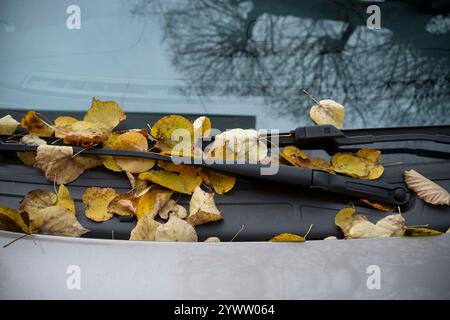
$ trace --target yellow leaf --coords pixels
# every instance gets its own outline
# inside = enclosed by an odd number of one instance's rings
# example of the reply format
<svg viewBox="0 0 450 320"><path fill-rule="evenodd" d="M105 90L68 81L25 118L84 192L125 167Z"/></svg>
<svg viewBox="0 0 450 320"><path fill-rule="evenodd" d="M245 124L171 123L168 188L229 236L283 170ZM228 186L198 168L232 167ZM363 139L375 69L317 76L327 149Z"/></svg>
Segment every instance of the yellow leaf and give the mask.
<svg viewBox="0 0 450 320"><path fill-rule="evenodd" d="M342 231L345 237L348 237L351 227L358 223L363 222L367 220L364 216L357 214L354 208L343 208L336 214L335 219L335 223Z"/></svg>
<svg viewBox="0 0 450 320"><path fill-rule="evenodd" d="M179 115L170 115L164 117L160 119L152 126L151 131L151 135L156 141L156 147L163 151L171 151L175 146L179 144L179 148L177 151L187 150L191 150L193 147L193 134L194 129L191 121ZM172 139L172 135L175 132L177 134ZM174 131L179 130L177 132Z"/></svg>
<svg viewBox="0 0 450 320"><path fill-rule="evenodd" d="M107 155L102 155L104 156L100 156L102 163L107 169L117 172L119 172L123 171L117 164L117 163L113 156Z"/></svg>
<svg viewBox="0 0 450 320"><path fill-rule="evenodd" d="M175 216L171 216L167 223L158 226L155 235L155 241L164 241L187 242L197 242L198 238L194 228L190 224L183 220Z"/></svg>
<svg viewBox="0 0 450 320"><path fill-rule="evenodd" d="M334 126L339 129L342 129L343 127L345 116L345 108L340 104L332 100L320 100L318 105L314 105L310 110L310 117L316 124L320 125L324 125L329 124Z"/></svg>
<svg viewBox="0 0 450 320"><path fill-rule="evenodd" d="M60 138L64 138L66 131L72 130L71 129L71 125L79 121L75 118L68 116L60 116L55 119L54 124L55 122L55 137Z"/></svg>
<svg viewBox="0 0 450 320"><path fill-rule="evenodd" d="M195 188L200 185L202 180L193 170L190 169L179 173L162 170L153 170L139 174L139 178L143 180L151 181L172 190L185 194L192 194Z"/></svg>
<svg viewBox="0 0 450 320"><path fill-rule="evenodd" d="M335 173L330 163L326 160L322 158L311 158L303 151L294 146L286 146L282 151L280 155L284 159L294 166L299 167L312 169L317 170L323 170L331 173Z"/></svg>
<svg viewBox="0 0 450 320"><path fill-rule="evenodd" d="M20 123L14 119L11 115L7 115L1 118L0 119L0 135L9 135L14 133Z"/></svg>
<svg viewBox="0 0 450 320"><path fill-rule="evenodd" d="M108 210L108 206L111 201L118 195L114 189L110 188L89 187L85 191L82 197L82 202L88 206L85 212L86 217L94 221L100 222L108 220L113 217L113 213Z"/></svg>
<svg viewBox="0 0 450 320"><path fill-rule="evenodd" d="M363 148L359 150L358 150L355 155L359 157L367 160L372 163L377 164L381 162L381 152L378 150L367 148Z"/></svg>
<svg viewBox="0 0 450 320"><path fill-rule="evenodd" d="M368 176L370 172L367 165L367 162L360 158L355 156L350 153L341 153L339 152L334 155L331 160L333 167L336 172L343 173L353 177L359 178L363 177Z"/></svg>
<svg viewBox="0 0 450 320"><path fill-rule="evenodd" d="M98 157L94 155L82 154L77 154L74 158L75 162L79 165L85 170L91 169L102 165L102 160Z"/></svg>
<svg viewBox="0 0 450 320"><path fill-rule="evenodd" d="M63 207L69 210L72 214L76 214L75 204L73 199L72 198L68 189L65 185L61 184L58 191L57 200L55 204Z"/></svg>
<svg viewBox="0 0 450 320"><path fill-rule="evenodd" d="M274 237L269 241L272 242L304 242L305 240L305 238L301 236L295 234L287 233L283 233Z"/></svg>
<svg viewBox="0 0 450 320"><path fill-rule="evenodd" d="M51 127L47 124L37 115L35 111L28 111L26 115L22 118L21 123L22 127L28 130L28 132L34 135L41 136L51 136L54 132L54 128Z"/></svg>
<svg viewBox="0 0 450 320"><path fill-rule="evenodd" d="M147 187L147 182L138 178L138 176L136 176L129 172L126 172L127 178L128 178L132 189L132 193L136 195L137 195L144 191Z"/></svg>
<svg viewBox="0 0 450 320"><path fill-rule="evenodd" d="M129 131L118 136L112 144L111 149L120 150L125 150L140 151L144 152L147 151L148 147L147 139L141 134L133 131ZM154 165L155 161L151 159L118 156L114 158L119 168L125 171L133 173L139 173L147 171L151 169Z"/></svg>
<svg viewBox="0 0 450 320"><path fill-rule="evenodd" d="M129 240L135 240L154 241L157 228L160 226L160 223L156 221L149 215L146 215L139 219L135 227L131 232L131 234Z"/></svg>
<svg viewBox="0 0 450 320"><path fill-rule="evenodd" d="M23 219L20 213L13 209L8 207L0 206L0 230L29 233L29 228Z"/></svg>
<svg viewBox="0 0 450 320"><path fill-rule="evenodd" d="M137 218L140 219L145 215L149 215L154 219L158 213L165 205L169 200L173 193L172 191L160 190L156 188L152 188L143 195L140 198L137 205L136 214Z"/></svg>
<svg viewBox="0 0 450 320"><path fill-rule="evenodd" d="M133 215L136 213L136 209L140 198L132 194L121 194L117 196L109 203L108 207L108 211L119 215L126 216Z"/></svg>
<svg viewBox="0 0 450 320"><path fill-rule="evenodd" d="M56 129L61 138L63 138L64 143L76 146L82 146L80 147L90 148L95 146L101 143L107 139L107 134L103 130L98 127L98 124L85 121L77 121L77 122L61 127L56 126Z"/></svg>
<svg viewBox="0 0 450 320"><path fill-rule="evenodd" d="M85 115L83 120L88 122L97 124L99 128L105 132L111 131L113 129L122 121L126 119L126 115L118 104L114 101L101 101L94 98L92 100L91 106Z"/></svg>
<svg viewBox="0 0 450 320"><path fill-rule="evenodd" d="M36 160L35 161L36 154L33 152L17 152L17 156L22 162L23 163L28 166L32 166L35 164Z"/></svg>
<svg viewBox="0 0 450 320"><path fill-rule="evenodd" d="M204 183L208 185L213 187L216 193L220 194L224 194L231 190L234 186L236 181L235 177L228 176L206 168L201 168L200 175Z"/></svg>
<svg viewBox="0 0 450 320"><path fill-rule="evenodd" d="M214 201L214 194L205 192L199 187L196 187L194 192L191 198L189 208L189 215L187 219L187 222L194 226L210 222L218 221L223 219L221 212L217 208Z"/></svg>
<svg viewBox="0 0 450 320"><path fill-rule="evenodd" d="M77 220L74 214L68 209L61 206L55 205L57 206L52 206L41 209L36 213L32 222L32 230L37 230L38 233L42 234L62 236L80 237L82 235L90 231L83 227Z"/></svg>
<svg viewBox="0 0 450 320"><path fill-rule="evenodd" d="M49 190L41 189L37 189L29 192L26 195L22 200L20 204L19 212L26 215L30 220L34 220L34 216L40 209L52 206L56 203L57 199L57 195Z"/></svg>
<svg viewBox="0 0 450 320"><path fill-rule="evenodd" d="M35 166L43 171L44 171L46 179L52 182L54 181L58 184L66 184L71 182L78 178L84 171L84 168L77 163L72 156L73 156L73 150L71 147L63 146L58 146L40 145L37 149L36 161Z"/></svg>
<svg viewBox="0 0 450 320"><path fill-rule="evenodd" d="M450 205L450 196L449 192L434 182L428 179L419 173L414 170L408 170L404 172L404 174L406 183L409 189L411 189L416 192L419 198L428 203L435 205Z"/></svg>
<svg viewBox="0 0 450 320"><path fill-rule="evenodd" d="M429 236L433 236L440 235L443 233L442 232L435 230L427 228L415 227L406 227L406 229L404 235L406 237L412 237Z"/></svg>

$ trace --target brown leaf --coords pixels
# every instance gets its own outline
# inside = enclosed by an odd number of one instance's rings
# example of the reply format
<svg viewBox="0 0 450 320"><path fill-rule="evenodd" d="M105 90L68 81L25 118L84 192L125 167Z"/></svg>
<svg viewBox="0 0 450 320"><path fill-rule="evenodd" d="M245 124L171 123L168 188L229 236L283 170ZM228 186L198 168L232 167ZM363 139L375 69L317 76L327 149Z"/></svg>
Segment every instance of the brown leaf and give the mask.
<svg viewBox="0 0 450 320"><path fill-rule="evenodd" d="M24 221L20 213L13 209L8 207L0 206L0 230L29 233L29 228L27 222Z"/></svg>
<svg viewBox="0 0 450 320"><path fill-rule="evenodd" d="M72 156L73 155L73 151L72 147L64 146L58 146L40 145L37 149L36 162L34 166L44 171L46 179L52 182L54 181L58 184L68 184L76 179L84 172L84 168L78 164L76 162Z"/></svg>
<svg viewBox="0 0 450 320"><path fill-rule="evenodd" d="M108 207L108 211L119 215L135 215L136 213L136 209L140 198L132 194L121 194L117 196L109 203Z"/></svg>
<svg viewBox="0 0 450 320"><path fill-rule="evenodd" d="M37 230L37 233L50 235L65 236L78 237L90 231L83 227L77 220L74 214L67 209L61 206L51 206L39 210L34 216L32 222L31 230Z"/></svg>
<svg viewBox="0 0 450 320"><path fill-rule="evenodd" d="M414 170L408 170L404 172L404 174L406 183L409 189L411 189L416 192L419 198L428 203L435 205L450 205L450 196L449 192L434 182L430 180Z"/></svg>
<svg viewBox="0 0 450 320"><path fill-rule="evenodd" d="M187 210L182 206L177 204L175 200L170 199L161 209L159 212L159 216L163 219L167 219L172 215L174 215L182 219L186 218L187 214Z"/></svg>
<svg viewBox="0 0 450 320"><path fill-rule="evenodd" d="M28 130L28 132L34 135L39 136L51 136L54 132L54 128L51 127L47 124L37 115L35 111L28 111L26 115L22 118L21 123L22 127Z"/></svg>

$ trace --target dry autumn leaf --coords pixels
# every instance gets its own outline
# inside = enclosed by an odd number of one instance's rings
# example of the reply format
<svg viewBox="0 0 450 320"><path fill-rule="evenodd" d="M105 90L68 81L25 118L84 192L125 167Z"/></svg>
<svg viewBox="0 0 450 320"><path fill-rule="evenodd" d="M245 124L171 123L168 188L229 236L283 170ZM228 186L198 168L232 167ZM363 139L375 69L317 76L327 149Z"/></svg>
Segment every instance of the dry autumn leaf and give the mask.
<svg viewBox="0 0 450 320"><path fill-rule="evenodd" d="M29 217L29 220L33 220L35 215L39 210L47 207L52 206L56 203L58 198L56 194L48 190L44 189L37 189L29 192L26 195L21 201L19 211L23 216Z"/></svg>
<svg viewBox="0 0 450 320"><path fill-rule="evenodd" d="M236 181L235 177L228 176L210 169L205 168L201 168L199 172L202 179L205 184L213 187L215 192L222 195L226 193L231 190L234 186Z"/></svg>
<svg viewBox="0 0 450 320"><path fill-rule="evenodd" d="M93 147L105 141L108 137L108 133L122 121L126 118L124 113L118 104L113 101L101 101L93 98L90 109L89 108L82 122L70 117L58 117L55 121L56 137L64 139L64 143L84 147Z"/></svg>
<svg viewBox="0 0 450 320"><path fill-rule="evenodd" d="M301 236L295 234L287 233L283 233L274 237L269 241L272 242L304 242L305 240L305 238Z"/></svg>
<svg viewBox="0 0 450 320"><path fill-rule="evenodd" d="M187 210L182 206L177 204L175 200L170 199L161 209L159 212L159 216L163 219L167 220L171 215L174 215L182 219L186 218L187 216Z"/></svg>
<svg viewBox="0 0 450 320"><path fill-rule="evenodd" d="M311 107L309 114L311 118L316 124L321 125L328 125L326 124L332 125L341 130L343 127L345 116L345 107L333 100L327 99L325 100L320 100L319 103Z"/></svg>
<svg viewBox="0 0 450 320"><path fill-rule="evenodd" d="M171 216L167 222L158 226L156 231L155 238L156 241L163 241L186 242L197 242L198 238L195 230L192 225L181 219L175 216Z"/></svg>
<svg viewBox="0 0 450 320"><path fill-rule="evenodd" d="M403 236L405 232L406 228L405 224L406 222L404 218L403 218L401 214L394 214L385 217L379 220L376 224L376 226L386 229L392 232L391 236Z"/></svg>
<svg viewBox="0 0 450 320"><path fill-rule="evenodd" d="M136 213L138 203L140 199L138 196L131 194L121 194L117 196L109 203L108 207L108 211L116 214L124 216L135 215Z"/></svg>
<svg viewBox="0 0 450 320"><path fill-rule="evenodd" d="M64 207L56 205L44 208L37 211L33 218L31 225L31 229L37 231L37 233L50 235L65 236L78 237L90 231L83 227L77 220L74 214Z"/></svg>
<svg viewBox="0 0 450 320"><path fill-rule="evenodd" d="M98 222L107 221L113 217L113 213L108 210L108 206L113 199L118 195L114 189L110 188L89 187L85 191L82 197L83 203L87 205L85 212L86 217L94 221Z"/></svg>
<svg viewBox="0 0 450 320"><path fill-rule="evenodd" d="M0 135L9 135L14 133L20 123L14 119L11 115L7 115L1 118L0 119Z"/></svg>
<svg viewBox="0 0 450 320"><path fill-rule="evenodd" d="M376 225L371 222L366 220L358 223L352 226L349 231L349 238L371 238L386 237L390 237L393 233L389 230Z"/></svg>
<svg viewBox="0 0 450 320"><path fill-rule="evenodd" d="M139 220L145 215L149 215L154 219L158 213L165 205L169 200L173 193L172 191L162 190L153 187L142 196L141 196L138 202L136 210L136 215Z"/></svg>
<svg viewBox="0 0 450 320"><path fill-rule="evenodd" d="M406 229L404 235L406 237L414 237L429 236L433 236L440 235L443 233L442 232L435 230L427 228L419 227L406 227Z"/></svg>
<svg viewBox="0 0 450 320"><path fill-rule="evenodd" d="M51 127L46 123L37 115L35 111L28 111L26 115L22 118L21 123L22 127L28 130L29 133L33 135L46 137L47 136L51 136L54 132L54 128Z"/></svg>
<svg viewBox="0 0 450 320"><path fill-rule="evenodd" d="M116 138L112 144L111 149L118 150L123 150L140 151L145 152L148 148L148 144L147 140L143 135L138 132L133 131L129 131L120 135ZM116 156L114 158L118 167L123 170L132 173L139 173L147 171L151 169L154 165L155 161L151 159L128 157Z"/></svg>
<svg viewBox="0 0 450 320"><path fill-rule="evenodd" d="M209 237L203 242L214 243L221 242L220 239L221 238L215 237Z"/></svg>
<svg viewBox="0 0 450 320"><path fill-rule="evenodd" d="M449 192L434 182L430 180L414 170L408 170L404 172L405 182L409 188L416 192L419 198L428 203L435 205L450 205L450 196Z"/></svg>
<svg viewBox="0 0 450 320"><path fill-rule="evenodd" d="M138 178L138 176L133 174L129 172L126 172L127 177L129 180L131 187L132 193L136 195L137 195L144 191L147 187L147 182Z"/></svg>
<svg viewBox="0 0 450 320"><path fill-rule="evenodd" d="M24 135L21 139L21 143L27 145L36 146L48 144L45 140L41 139L37 136L35 136L30 134L26 134L28 135ZM24 164L28 166L32 166L34 165L36 160L35 161L36 153L34 152L17 152L18 157Z"/></svg>
<svg viewBox="0 0 450 320"><path fill-rule="evenodd" d="M185 194L192 194L195 188L200 185L202 181L201 177L197 176L197 171L193 171L191 170L178 173L164 170L157 170L153 169L153 170L139 174L139 178L143 180L150 181L165 187L172 190Z"/></svg>
<svg viewBox="0 0 450 320"><path fill-rule="evenodd" d="M57 196L57 200L55 204L63 207L69 210L72 214L76 214L75 204L73 199L72 198L68 189L65 185L61 184L59 188Z"/></svg>
<svg viewBox="0 0 450 320"><path fill-rule="evenodd" d="M0 230L29 233L29 228L27 224L23 219L20 213L13 209L8 207L0 206Z"/></svg>
<svg viewBox="0 0 450 320"><path fill-rule="evenodd" d="M58 184L66 184L71 182L78 178L84 171L84 168L75 161L73 157L73 148L66 146L58 146L40 145L37 149L36 162L34 166L44 171L46 179L52 182L54 181Z"/></svg>
<svg viewBox="0 0 450 320"><path fill-rule="evenodd" d="M156 221L149 215L146 215L139 219L135 227L131 232L131 234L129 240L135 240L154 241L157 228L160 226L160 223Z"/></svg>
<svg viewBox="0 0 450 320"><path fill-rule="evenodd" d="M189 151L193 149L193 142L194 128L191 121L179 115L168 115L158 120L151 128L151 135L156 141L155 146L162 151L172 151L176 145L177 147L177 151Z"/></svg>
<svg viewBox="0 0 450 320"><path fill-rule="evenodd" d="M334 174L334 171L330 163L326 160L322 158L311 158L303 151L294 146L286 146L279 155L284 159L294 166L298 167L307 168L315 170L321 170L329 172Z"/></svg>
<svg viewBox="0 0 450 320"><path fill-rule="evenodd" d="M189 206L189 215L187 219L187 222L194 226L210 222L218 221L223 219L221 212L217 208L214 201L214 194L205 192L199 187L196 187L191 198Z"/></svg>
<svg viewBox="0 0 450 320"><path fill-rule="evenodd" d="M343 208L336 214L335 219L335 223L342 231L345 237L348 237L351 227L358 223L366 221L367 219L366 217L358 214L356 214L356 210L353 208Z"/></svg>
<svg viewBox="0 0 450 320"><path fill-rule="evenodd" d="M75 162L85 170L91 169L102 165L102 162L100 158L94 155L81 154L77 154L74 158Z"/></svg>
<svg viewBox="0 0 450 320"><path fill-rule="evenodd" d="M340 153L342 152L337 153L332 157L331 161L333 169L337 172L345 174L356 178L367 179L371 180L378 179L382 175L384 171L384 167L378 163L381 161L380 155L378 150L365 149L361 149L355 154L348 152ZM371 161L375 160L376 162Z"/></svg>

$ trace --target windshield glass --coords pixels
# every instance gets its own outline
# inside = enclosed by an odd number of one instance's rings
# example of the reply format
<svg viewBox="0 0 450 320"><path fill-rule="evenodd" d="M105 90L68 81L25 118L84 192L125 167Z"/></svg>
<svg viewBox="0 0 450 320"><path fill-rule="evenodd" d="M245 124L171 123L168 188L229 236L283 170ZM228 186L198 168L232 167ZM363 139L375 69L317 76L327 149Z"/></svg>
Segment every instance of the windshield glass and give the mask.
<svg viewBox="0 0 450 320"><path fill-rule="evenodd" d="M79 111L88 109L92 96L106 100L116 100L126 112L219 114L254 116L255 127L288 130L298 126L311 124L308 113L314 102L302 92L306 89L317 99L332 99L346 106L346 128L450 124L450 19L448 1L379 1L381 29L370 29L366 26L368 1L321 0L307 1L283 0L265 0L243 1L234 0L168 1L158 0L52 1L0 0L0 109L22 109ZM67 8L73 4L79 8L79 29L67 27L72 12Z"/></svg>

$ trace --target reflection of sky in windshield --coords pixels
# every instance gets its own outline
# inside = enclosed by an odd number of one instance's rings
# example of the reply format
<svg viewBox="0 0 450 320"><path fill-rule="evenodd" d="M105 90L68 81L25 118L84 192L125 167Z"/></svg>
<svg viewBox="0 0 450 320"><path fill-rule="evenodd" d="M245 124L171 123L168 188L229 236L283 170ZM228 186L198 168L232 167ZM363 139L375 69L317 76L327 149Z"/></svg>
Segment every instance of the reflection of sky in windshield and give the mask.
<svg viewBox="0 0 450 320"><path fill-rule="evenodd" d="M213 114L240 114L256 116L258 127L288 129L298 125L311 124L307 114L312 102L300 90L307 89L319 99L335 99L347 107L346 127L369 127L410 125L447 124L450 114L450 65L448 61L450 38L444 11L441 17L434 8L411 8L403 1L381 4L382 30L368 30L365 26L365 3L327 0L307 1L280 0L230 1L162 1L154 0L76 1L81 9L81 30L68 30L65 25L67 7L71 1L31 1L3 0L0 4L0 108L85 110L92 96L116 100L128 111Z"/></svg>

